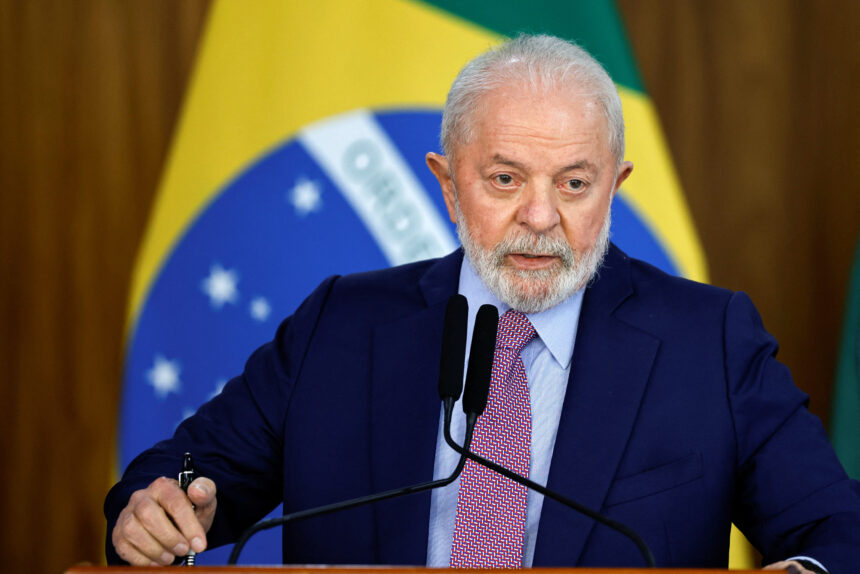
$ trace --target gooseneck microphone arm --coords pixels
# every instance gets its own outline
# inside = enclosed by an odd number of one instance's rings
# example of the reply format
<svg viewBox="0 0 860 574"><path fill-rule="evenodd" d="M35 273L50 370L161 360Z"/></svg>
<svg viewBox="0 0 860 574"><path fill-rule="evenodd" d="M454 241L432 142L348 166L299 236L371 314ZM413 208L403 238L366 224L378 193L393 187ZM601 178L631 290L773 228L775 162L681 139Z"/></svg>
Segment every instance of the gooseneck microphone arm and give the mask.
<svg viewBox="0 0 860 574"><path fill-rule="evenodd" d="M449 438L453 408L462 391L465 356L465 349L467 318L467 301L462 295L455 295L449 299L446 310L440 364L439 393L443 403L443 434ZM465 465L466 458L463 454L451 475L445 478L361 497L349 500L286 514L275 518L259 521L244 531L235 544L228 559L228 564L233 565L237 563L240 553L250 538L258 532L269 529L294 521L323 515L405 495L412 494L446 486L456 480ZM467 448L471 441L474 425L474 418L470 424L467 420L464 442Z"/></svg>
<svg viewBox="0 0 860 574"><path fill-rule="evenodd" d="M467 428L473 428L477 419L484 411L488 398L496 335L496 326L489 327L479 333L479 325L491 323L492 315L498 323L498 313L494 306L484 305L479 311L474 334L466 385L463 395L463 408L466 414ZM469 451L469 445L459 446L452 437L448 426L444 430L444 437L449 446L464 457L490 469L521 485L538 492L624 535L635 543L649 568L656 568L656 563L653 554L642 538L628 526L613 520L579 503L515 473L504 467ZM475 357L476 345L483 349L479 357ZM473 360L478 360L481 365L475 369ZM481 323L482 314L488 317Z"/></svg>

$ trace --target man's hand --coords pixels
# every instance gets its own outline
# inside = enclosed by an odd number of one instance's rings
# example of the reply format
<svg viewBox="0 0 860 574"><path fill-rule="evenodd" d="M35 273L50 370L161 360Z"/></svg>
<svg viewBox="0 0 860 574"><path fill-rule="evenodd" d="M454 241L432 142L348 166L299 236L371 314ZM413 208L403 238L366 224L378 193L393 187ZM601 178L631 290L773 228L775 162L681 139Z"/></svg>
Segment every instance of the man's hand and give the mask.
<svg viewBox="0 0 860 574"><path fill-rule="evenodd" d="M771 564L763 568L763 570L785 570L790 574L814 574L816 573L805 568L799 563L793 560L789 561L783 561Z"/></svg>
<svg viewBox="0 0 860 574"><path fill-rule="evenodd" d="M133 492L128 504L120 514L112 534L112 541L119 556L132 565L170 565L177 556L185 556L190 549L200 552L206 548L206 534L211 526L217 505L215 482L205 477L196 478L189 487L187 495L181 490L176 480L162 477L152 482L147 488ZM192 508L192 503L196 506L196 510Z"/></svg>

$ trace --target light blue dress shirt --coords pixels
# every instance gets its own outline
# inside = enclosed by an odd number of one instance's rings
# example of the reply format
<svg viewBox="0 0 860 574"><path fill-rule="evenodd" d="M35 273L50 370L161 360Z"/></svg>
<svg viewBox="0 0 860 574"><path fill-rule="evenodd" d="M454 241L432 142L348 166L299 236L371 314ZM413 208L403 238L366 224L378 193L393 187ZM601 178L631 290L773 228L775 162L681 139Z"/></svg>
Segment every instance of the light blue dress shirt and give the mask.
<svg viewBox="0 0 860 574"><path fill-rule="evenodd" d="M532 419L532 434L529 478L540 484L546 484L567 384L583 294L582 289L562 303L544 312L527 315L538 334L521 352L529 384ZM427 560L427 567L449 567L459 488L459 479L450 485L433 490L431 503ZM482 304L495 304L501 315L510 308L498 300L485 286L468 260L464 258L459 281L459 293L467 298L469 306L467 337L467 360L477 311ZM524 538L523 566L528 567L532 565L539 521L544 496L529 490L527 496L527 511ZM441 413L434 469L434 479L450 476L460 456L448 446L443 437ZM465 433L465 417L460 400L455 404L451 435L461 444Z"/></svg>

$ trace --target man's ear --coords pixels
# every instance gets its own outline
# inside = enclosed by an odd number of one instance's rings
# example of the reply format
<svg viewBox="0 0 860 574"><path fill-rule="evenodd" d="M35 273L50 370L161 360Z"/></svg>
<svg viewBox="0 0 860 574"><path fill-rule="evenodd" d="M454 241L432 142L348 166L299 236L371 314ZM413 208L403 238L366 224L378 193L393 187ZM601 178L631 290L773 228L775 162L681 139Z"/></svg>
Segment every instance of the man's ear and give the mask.
<svg viewBox="0 0 860 574"><path fill-rule="evenodd" d="M612 193L612 197L613 197L625 180L631 175L633 168L633 163L629 161L625 161L620 164L618 168L616 178L613 187Z"/></svg>
<svg viewBox="0 0 860 574"><path fill-rule="evenodd" d="M445 156L432 152L428 152L425 157L426 163L430 170L438 180L449 215L451 222L457 224L455 206L455 188L449 159Z"/></svg>

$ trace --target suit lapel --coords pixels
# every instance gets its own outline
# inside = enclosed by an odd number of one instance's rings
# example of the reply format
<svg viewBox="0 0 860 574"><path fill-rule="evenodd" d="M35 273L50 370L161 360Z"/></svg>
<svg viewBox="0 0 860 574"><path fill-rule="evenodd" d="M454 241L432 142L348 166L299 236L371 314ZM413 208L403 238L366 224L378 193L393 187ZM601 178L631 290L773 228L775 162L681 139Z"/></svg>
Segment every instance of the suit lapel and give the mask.
<svg viewBox="0 0 860 574"><path fill-rule="evenodd" d="M629 438L659 344L658 339L623 322L616 317L615 310L633 294L626 256L613 247L608 256L600 277L585 293L569 378L547 486L595 510L600 510ZM534 564L544 566L576 566L594 521L546 498L541 515Z"/></svg>
<svg viewBox="0 0 860 574"><path fill-rule="evenodd" d="M438 393L439 353L447 299L457 291L461 256L458 251L432 265L419 282L419 288L426 304L417 306L415 311L394 322L378 326L374 332L371 401L371 469L374 493L432 480L440 409ZM422 564L426 562L430 503L430 493L409 495L374 505L380 563L399 564Z"/></svg>

